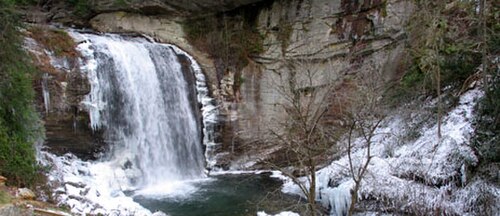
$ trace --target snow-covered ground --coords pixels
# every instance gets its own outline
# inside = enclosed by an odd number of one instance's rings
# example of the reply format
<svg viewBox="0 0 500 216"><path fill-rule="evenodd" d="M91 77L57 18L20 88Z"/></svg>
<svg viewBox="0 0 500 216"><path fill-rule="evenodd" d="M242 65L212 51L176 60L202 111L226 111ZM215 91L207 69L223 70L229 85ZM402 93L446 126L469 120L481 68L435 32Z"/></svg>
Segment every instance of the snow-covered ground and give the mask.
<svg viewBox="0 0 500 216"><path fill-rule="evenodd" d="M478 164L478 159L470 146L470 140L473 129L472 123L474 105L484 93L476 88L462 95L458 105L443 118L442 129L442 137L438 142L437 133L437 124L430 122L419 129L419 135L412 140L404 139L409 130L413 130L407 126L422 118L421 114L414 114L411 120L400 115L393 116L385 120L383 125L376 130L371 149L373 157L370 162L358 194L359 199L373 203L373 210L381 212L412 212L426 215L435 212L448 215L475 215L479 212L484 211L479 205L488 195L492 203L488 204L497 215L500 213L500 188L496 185L484 181L480 179L472 179L467 176L467 167ZM316 199L326 207L331 209L330 215L344 215L348 210L351 200L350 191L354 184L350 175L348 157L344 156L317 172L317 194ZM355 142L355 146L353 154L354 167L358 167L365 162L366 154L366 149L360 137ZM288 179L282 188L283 192L301 195L300 188ZM306 185L308 180L303 179Z"/></svg>
<svg viewBox="0 0 500 216"><path fill-rule="evenodd" d="M292 212L288 211L282 212L279 213L274 215L270 215L262 211L257 213L257 216L300 216L299 214Z"/></svg>
<svg viewBox="0 0 500 216"><path fill-rule="evenodd" d="M72 212L83 215L88 214L96 215L100 214L105 215L150 215L153 213L134 202L132 198L125 195L120 188L120 184L110 184L108 178L114 179L118 182L121 180L125 181L127 176L117 176L119 170L113 170L111 166L104 163L99 163L85 162L70 154L62 156L56 156L48 152L42 151L39 157L40 161L45 163L42 165L50 166L51 170L48 176L49 184L56 188L54 195L59 204L69 206Z"/></svg>

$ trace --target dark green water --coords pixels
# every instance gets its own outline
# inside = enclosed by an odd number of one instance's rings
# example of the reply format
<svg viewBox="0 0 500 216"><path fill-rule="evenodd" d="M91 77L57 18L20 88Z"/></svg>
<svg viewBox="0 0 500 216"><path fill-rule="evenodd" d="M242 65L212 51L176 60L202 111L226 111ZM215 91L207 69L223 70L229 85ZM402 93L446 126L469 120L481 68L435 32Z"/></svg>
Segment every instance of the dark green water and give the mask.
<svg viewBox="0 0 500 216"><path fill-rule="evenodd" d="M251 215L255 216L257 211L265 211L269 213L285 209L292 203L296 201L292 198L282 194L280 190L282 182L277 179L270 178L268 174L241 174L237 175L233 175L213 176L214 181L201 182L194 184L199 190L185 199L174 198L154 199L140 196L136 196L134 200L152 211L160 210L172 216L228 216Z"/></svg>

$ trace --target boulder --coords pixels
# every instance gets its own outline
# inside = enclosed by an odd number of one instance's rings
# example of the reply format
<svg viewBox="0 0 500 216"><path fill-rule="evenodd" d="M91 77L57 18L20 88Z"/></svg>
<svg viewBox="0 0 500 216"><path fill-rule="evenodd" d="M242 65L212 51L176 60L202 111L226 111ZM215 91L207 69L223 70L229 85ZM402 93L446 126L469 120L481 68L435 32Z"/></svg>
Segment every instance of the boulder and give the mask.
<svg viewBox="0 0 500 216"><path fill-rule="evenodd" d="M5 186L5 182L7 181L7 178L3 176L0 176L0 186Z"/></svg>
<svg viewBox="0 0 500 216"><path fill-rule="evenodd" d="M31 190L27 188L19 188L17 192L16 197L26 200L34 200L36 197L35 193Z"/></svg>

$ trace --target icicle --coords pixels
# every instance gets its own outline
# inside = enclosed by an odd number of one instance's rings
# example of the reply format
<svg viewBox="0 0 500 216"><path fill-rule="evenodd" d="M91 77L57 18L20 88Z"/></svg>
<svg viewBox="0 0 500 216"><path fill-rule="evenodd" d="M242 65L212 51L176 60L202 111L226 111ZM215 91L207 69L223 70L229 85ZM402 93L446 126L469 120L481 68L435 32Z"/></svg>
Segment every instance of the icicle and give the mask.
<svg viewBox="0 0 500 216"><path fill-rule="evenodd" d="M328 207L329 205L330 209L330 215L335 216L342 216L347 214L351 201L350 187L344 184L342 184L337 187L333 188L327 188L323 190L323 196L322 202L323 206Z"/></svg>
<svg viewBox="0 0 500 216"><path fill-rule="evenodd" d="M49 77L48 73L44 73L42 76L42 88L43 94L44 106L46 115L48 115L48 114L50 110L50 93L48 85L48 81Z"/></svg>

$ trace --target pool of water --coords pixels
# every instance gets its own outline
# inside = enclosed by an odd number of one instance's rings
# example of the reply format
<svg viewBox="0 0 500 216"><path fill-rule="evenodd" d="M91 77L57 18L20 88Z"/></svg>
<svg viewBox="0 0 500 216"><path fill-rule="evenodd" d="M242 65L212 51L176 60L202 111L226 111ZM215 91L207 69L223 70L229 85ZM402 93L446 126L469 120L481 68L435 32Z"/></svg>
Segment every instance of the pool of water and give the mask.
<svg viewBox="0 0 500 216"><path fill-rule="evenodd" d="M236 175L227 175L211 176L212 180L193 183L197 190L186 197L168 197L158 198L135 195L134 200L150 210L154 212L160 210L172 216L198 216L202 215L207 216L225 216L256 215L257 211L274 212L285 209L290 205L297 202L296 199L285 195L281 193L280 188L282 184L280 180L269 177L269 174L240 174Z"/></svg>

